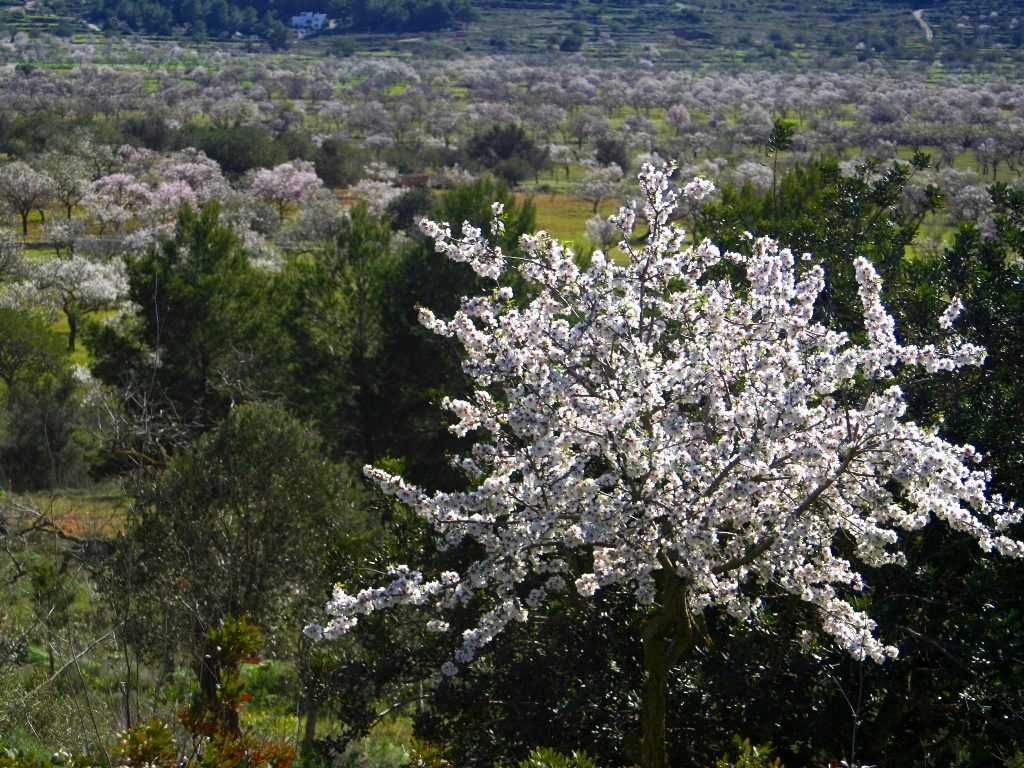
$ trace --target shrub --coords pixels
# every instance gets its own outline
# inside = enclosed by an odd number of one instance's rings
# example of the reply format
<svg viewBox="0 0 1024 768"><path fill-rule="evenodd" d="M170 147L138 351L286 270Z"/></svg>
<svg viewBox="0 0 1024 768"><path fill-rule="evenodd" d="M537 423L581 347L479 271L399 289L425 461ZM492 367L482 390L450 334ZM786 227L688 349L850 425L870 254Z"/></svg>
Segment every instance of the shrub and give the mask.
<svg viewBox="0 0 1024 768"><path fill-rule="evenodd" d="M532 751L527 759L520 762L517 768L597 768L596 762L588 756L585 751L575 751L567 755L550 748L539 748Z"/></svg>
<svg viewBox="0 0 1024 768"><path fill-rule="evenodd" d="M770 755L773 748L769 745L752 745L749 739L743 739L738 735L734 736L735 756L723 755L716 761L716 768L784 768L779 758L772 759Z"/></svg>
<svg viewBox="0 0 1024 768"><path fill-rule="evenodd" d="M0 465L4 479L14 491L24 492L80 485L85 480L85 468L82 446L73 438L79 417L79 403L75 397L76 381L69 375L56 380L43 379L18 392L7 414L3 438L0 442Z"/></svg>

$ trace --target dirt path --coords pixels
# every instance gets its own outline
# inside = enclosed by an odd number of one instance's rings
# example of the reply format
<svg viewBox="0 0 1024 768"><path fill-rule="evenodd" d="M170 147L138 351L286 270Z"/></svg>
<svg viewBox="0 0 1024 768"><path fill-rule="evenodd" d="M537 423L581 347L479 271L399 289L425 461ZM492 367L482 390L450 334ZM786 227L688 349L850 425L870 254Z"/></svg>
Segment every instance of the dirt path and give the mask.
<svg viewBox="0 0 1024 768"><path fill-rule="evenodd" d="M933 33L929 25L923 20L923 9L913 11L912 14L915 19L924 31L927 41L930 42L933 40Z"/></svg>

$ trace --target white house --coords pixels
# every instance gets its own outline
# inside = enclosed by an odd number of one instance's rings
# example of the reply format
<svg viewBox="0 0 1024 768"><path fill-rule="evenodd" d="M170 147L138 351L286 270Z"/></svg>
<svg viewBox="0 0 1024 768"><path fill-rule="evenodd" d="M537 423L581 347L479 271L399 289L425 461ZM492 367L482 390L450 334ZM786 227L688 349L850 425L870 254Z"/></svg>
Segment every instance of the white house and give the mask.
<svg viewBox="0 0 1024 768"><path fill-rule="evenodd" d="M323 13L304 12L298 15L292 16L291 23L292 27L305 28L316 30L321 30L327 20L327 15Z"/></svg>

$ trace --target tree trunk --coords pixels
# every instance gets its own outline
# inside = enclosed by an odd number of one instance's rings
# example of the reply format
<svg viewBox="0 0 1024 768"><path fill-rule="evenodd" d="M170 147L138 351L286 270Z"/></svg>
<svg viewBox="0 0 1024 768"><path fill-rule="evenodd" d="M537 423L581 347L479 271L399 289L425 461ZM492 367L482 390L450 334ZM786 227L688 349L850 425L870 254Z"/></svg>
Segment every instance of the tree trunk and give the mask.
<svg viewBox="0 0 1024 768"><path fill-rule="evenodd" d="M641 737L640 768L666 768L666 713L668 676L680 659L696 643L695 620L688 609L686 584L670 568L663 568L659 581L661 605L648 619L642 630L644 657L644 680L642 690Z"/></svg>
<svg viewBox="0 0 1024 768"><path fill-rule="evenodd" d="M69 327L68 348L70 352L74 352L75 348L77 333L77 312L68 312L67 316Z"/></svg>
<svg viewBox="0 0 1024 768"><path fill-rule="evenodd" d="M306 717L304 739L303 744L307 747L311 746L316 738L316 730L318 721L319 709L319 705L312 693L312 685L306 694Z"/></svg>

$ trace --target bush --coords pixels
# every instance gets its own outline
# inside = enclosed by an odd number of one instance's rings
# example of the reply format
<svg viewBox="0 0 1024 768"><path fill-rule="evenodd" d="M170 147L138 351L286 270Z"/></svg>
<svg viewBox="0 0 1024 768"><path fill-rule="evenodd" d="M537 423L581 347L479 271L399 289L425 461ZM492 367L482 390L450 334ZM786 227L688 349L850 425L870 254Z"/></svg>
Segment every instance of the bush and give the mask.
<svg viewBox="0 0 1024 768"><path fill-rule="evenodd" d="M272 634L274 621L294 608L320 603L319 586L329 578L324 572L328 551L351 501L344 474L321 457L319 440L275 402L235 406L217 428L174 457L159 478L140 497L129 518L127 532L118 540L119 566L109 587L116 599L134 601L140 622L135 642L165 654L176 642L186 646L195 639L195 627L210 627L236 613L261 621ZM277 684L269 682L270 669L257 676L257 687L268 695ZM202 659L202 649L192 646L193 659ZM161 596L174 593L173 602L161 604Z"/></svg>
<svg viewBox="0 0 1024 768"><path fill-rule="evenodd" d="M165 120L155 115L140 115L126 118L122 126L125 143L144 147L159 152L163 152L169 149L174 143L174 134Z"/></svg>
<svg viewBox="0 0 1024 768"><path fill-rule="evenodd" d="M327 187L335 189L349 186L357 182L362 177L362 167L366 158L364 153L343 142L333 139L327 139L317 151L314 157L315 171Z"/></svg>
<svg viewBox="0 0 1024 768"><path fill-rule="evenodd" d="M614 164L619 166L624 171L628 171L630 164L626 144L622 141L610 138L599 138L595 143L595 148L596 152L595 159L600 165L605 166Z"/></svg>
<svg viewBox="0 0 1024 768"><path fill-rule="evenodd" d="M514 185L548 164L547 152L539 148L522 127L514 124L504 126L494 125L489 130L470 139L467 146L468 155L483 166L494 171L498 175Z"/></svg>
<svg viewBox="0 0 1024 768"><path fill-rule="evenodd" d="M512 186L516 186L530 177L533 173L533 169L529 163L521 158L510 158L501 161L492 169L495 174L504 179Z"/></svg>
<svg viewBox="0 0 1024 768"><path fill-rule="evenodd" d="M278 136L277 141L284 149L287 155L288 160L300 159L306 161L314 160L317 153L317 148L311 139L304 134L292 131L286 131Z"/></svg>
<svg viewBox="0 0 1024 768"><path fill-rule="evenodd" d="M410 228L422 217L429 214L434 204L434 197L429 187L415 187L408 190L396 198L389 202L386 210L391 220L392 228L396 230L406 230Z"/></svg>
<svg viewBox="0 0 1024 768"><path fill-rule="evenodd" d="M5 748L0 751L0 768L94 768L99 763L81 755L73 755L63 751L59 751L48 757L19 749Z"/></svg>
<svg viewBox="0 0 1024 768"><path fill-rule="evenodd" d="M560 42L559 49L564 52L576 52L582 49L583 38L579 35L571 34L573 35L568 35Z"/></svg>

